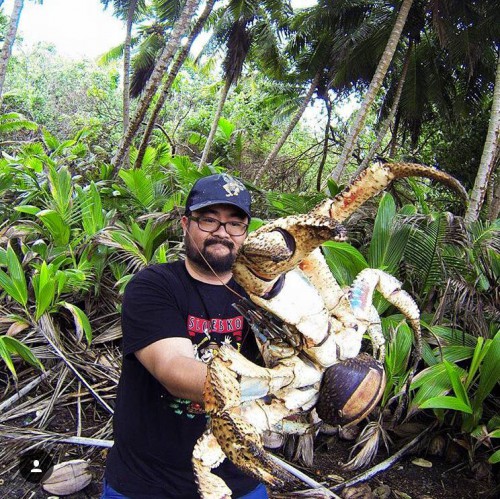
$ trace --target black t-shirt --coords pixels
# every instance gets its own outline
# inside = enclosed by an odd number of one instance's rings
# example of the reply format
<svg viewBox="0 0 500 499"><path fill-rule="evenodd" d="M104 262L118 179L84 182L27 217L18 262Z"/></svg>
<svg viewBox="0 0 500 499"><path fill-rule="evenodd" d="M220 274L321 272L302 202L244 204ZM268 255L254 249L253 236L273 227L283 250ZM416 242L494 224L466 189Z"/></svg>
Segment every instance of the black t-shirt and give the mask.
<svg viewBox="0 0 500 499"><path fill-rule="evenodd" d="M238 348L249 359L256 360L259 355L253 334L241 315L231 304L239 300L231 290L245 296L243 289L232 280L228 284L230 289L222 285L212 285L196 281L186 271L183 261L155 265L140 271L128 284L124 296L122 318L123 340L123 367L118 389L114 419L114 445L108 456L105 478L115 490L133 499L197 498L198 494L192 469L191 458L194 445L206 427L206 416L198 405L172 396L142 365L135 356L134 352L160 339L172 337L187 337L191 339L196 358L208 362L214 344L229 343ZM223 478L236 497L246 494L257 486L258 482L243 473L227 459L213 472Z"/></svg>

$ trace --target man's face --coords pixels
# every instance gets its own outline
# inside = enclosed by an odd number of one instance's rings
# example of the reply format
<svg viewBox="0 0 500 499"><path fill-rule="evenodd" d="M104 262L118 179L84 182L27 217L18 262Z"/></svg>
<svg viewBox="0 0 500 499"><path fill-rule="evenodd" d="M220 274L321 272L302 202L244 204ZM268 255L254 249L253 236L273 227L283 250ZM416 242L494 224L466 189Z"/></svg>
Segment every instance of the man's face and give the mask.
<svg viewBox="0 0 500 499"><path fill-rule="evenodd" d="M210 271L211 267L215 272L226 272L230 271L236 257L237 252L247 236L246 231L243 235L235 236L229 235L224 227L220 226L215 232L204 232L199 227L197 221L188 219L190 217L183 216L181 221L184 230L186 234L184 240L185 244L186 256L190 261L200 268ZM242 212L235 207L230 205L218 204L192 212L192 217L208 217L223 222L237 222L248 223L248 217Z"/></svg>

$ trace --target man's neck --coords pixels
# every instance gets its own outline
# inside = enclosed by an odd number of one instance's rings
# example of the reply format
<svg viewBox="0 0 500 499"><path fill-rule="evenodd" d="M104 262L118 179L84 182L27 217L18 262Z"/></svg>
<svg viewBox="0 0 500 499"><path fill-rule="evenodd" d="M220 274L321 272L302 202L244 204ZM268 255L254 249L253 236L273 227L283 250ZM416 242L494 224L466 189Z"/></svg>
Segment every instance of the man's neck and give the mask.
<svg viewBox="0 0 500 499"><path fill-rule="evenodd" d="M214 274L214 272L200 267L190 260L186 258L185 263L186 269L190 276L199 281L210 284L216 285L220 285L227 284L232 276L231 272L218 273Z"/></svg>

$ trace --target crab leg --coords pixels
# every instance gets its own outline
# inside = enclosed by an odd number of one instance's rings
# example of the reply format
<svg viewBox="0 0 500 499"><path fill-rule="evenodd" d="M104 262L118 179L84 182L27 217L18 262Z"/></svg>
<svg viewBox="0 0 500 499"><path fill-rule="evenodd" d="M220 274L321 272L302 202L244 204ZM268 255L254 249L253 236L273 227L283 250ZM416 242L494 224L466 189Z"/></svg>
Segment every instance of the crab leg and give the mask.
<svg viewBox="0 0 500 499"><path fill-rule="evenodd" d="M466 192L459 182L448 174L435 169L412 163L395 163L391 164L375 164L363 171L350 186L336 196L321 203L307 215L285 217L266 225L249 235L241 249L233 269L234 278L252 295L262 296L272 291L280 275L293 269L316 248L328 240L345 238L345 231L340 223L346 219L364 203L387 187L394 179L412 176L421 176L439 181L457 192L462 197L466 199Z"/></svg>
<svg viewBox="0 0 500 499"><path fill-rule="evenodd" d="M192 461L196 482L198 486L200 494L204 499L221 499L227 497L231 497L231 491L222 479L215 474L211 473L211 469L219 466L226 457L212 432L207 429L200 439L198 439L193 451Z"/></svg>
<svg viewBox="0 0 500 499"><path fill-rule="evenodd" d="M415 337L415 363L412 371L416 370L416 365L420 360L422 352L422 343L420 323L420 313L417 305L411 296L401 288L401 282L394 277L378 269L364 269L357 276L350 290L349 299L353 312L358 320L366 325L369 330L374 323L374 318L372 302L373 294L376 288L381 293L383 297L402 312L407 319ZM375 346L383 346L383 337L381 337L379 342L374 341ZM377 321L380 322L377 315Z"/></svg>
<svg viewBox="0 0 500 499"><path fill-rule="evenodd" d="M262 373L268 370L254 365L231 347L223 345L209 366L204 395L205 409L210 418L209 429L196 444L193 456L193 465L202 498L215 498L230 497L230 491L211 473L211 469L219 465L224 454L237 466L249 474L273 487L297 486L299 482L292 474L278 466L264 449L261 434L255 426L249 422L250 418L248 411L246 417L241 402L240 375L237 371L243 372L250 370ZM269 425L264 429L270 429L280 420L291 413L282 402L276 402L277 410L274 421L268 421ZM217 491L214 495L211 491L212 487Z"/></svg>
<svg viewBox="0 0 500 499"><path fill-rule="evenodd" d="M415 176L428 178L442 183L459 194L462 199L467 200L467 194L464 188L455 178L440 170L413 163L377 163L364 170L349 186L331 200L327 200L317 206L310 214L313 215L330 217L340 222L345 220L363 204L383 190L395 179Z"/></svg>

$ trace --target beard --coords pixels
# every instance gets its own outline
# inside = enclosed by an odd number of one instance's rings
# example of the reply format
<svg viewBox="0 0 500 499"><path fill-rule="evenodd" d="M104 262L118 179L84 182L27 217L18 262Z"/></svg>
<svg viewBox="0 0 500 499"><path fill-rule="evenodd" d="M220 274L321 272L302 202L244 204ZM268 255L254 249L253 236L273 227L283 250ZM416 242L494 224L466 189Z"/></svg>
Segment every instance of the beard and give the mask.
<svg viewBox="0 0 500 499"><path fill-rule="evenodd" d="M198 249L188 234L184 239L186 257L193 263L200 268L206 271L212 271L224 273L230 271L236 258L236 253L234 250L234 243L226 239L222 239L215 237L211 237L205 240L202 247ZM210 251L210 246L215 244L221 244L227 247L231 251L224 255L215 254Z"/></svg>

